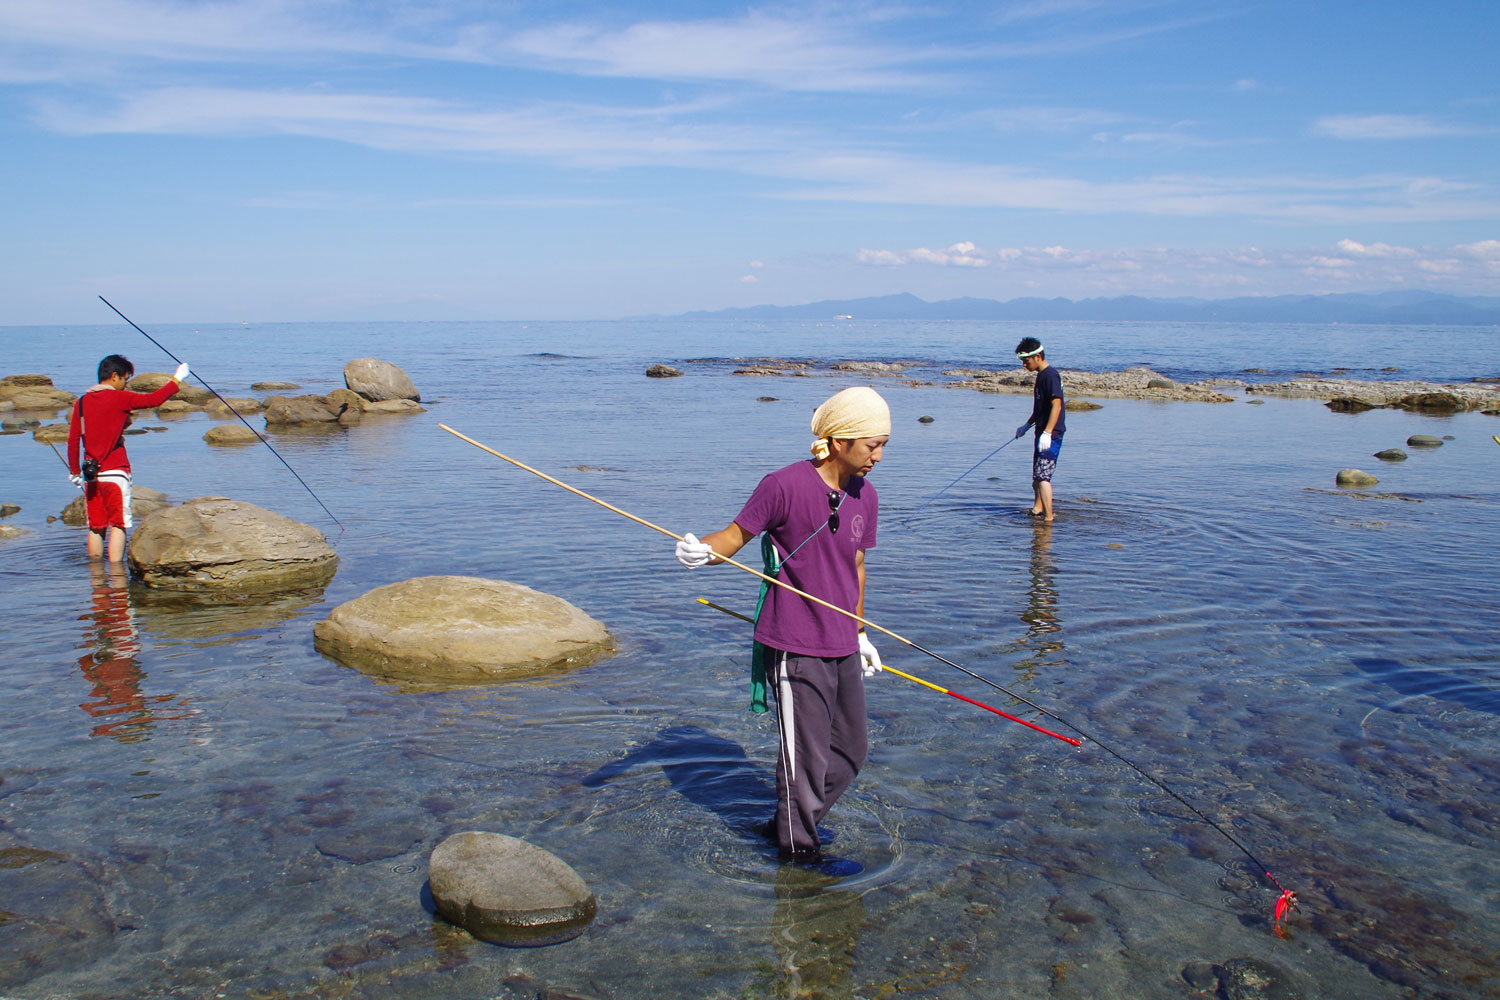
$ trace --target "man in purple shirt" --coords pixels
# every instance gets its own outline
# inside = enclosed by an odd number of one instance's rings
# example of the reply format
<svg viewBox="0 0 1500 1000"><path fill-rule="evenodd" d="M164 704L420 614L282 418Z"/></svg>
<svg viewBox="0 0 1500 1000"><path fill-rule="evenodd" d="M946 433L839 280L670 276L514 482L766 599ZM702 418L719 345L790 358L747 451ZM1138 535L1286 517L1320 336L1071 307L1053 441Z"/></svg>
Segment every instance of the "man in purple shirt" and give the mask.
<svg viewBox="0 0 1500 1000"><path fill-rule="evenodd" d="M751 539L765 532L768 573L806 593L863 617L866 550L875 546L878 509L876 490L864 479L880 460L892 426L886 402L871 388L853 386L826 400L813 414L813 456L765 476L739 514L726 528L699 539L688 533L675 549L681 564L694 568L734 556ZM861 769L867 754L864 678L881 669L878 652L855 620L778 586L768 586L757 619L755 638L765 649L765 666L776 700L780 735L777 775L778 807L774 823L776 840L784 855L798 860L819 857L818 824Z"/></svg>

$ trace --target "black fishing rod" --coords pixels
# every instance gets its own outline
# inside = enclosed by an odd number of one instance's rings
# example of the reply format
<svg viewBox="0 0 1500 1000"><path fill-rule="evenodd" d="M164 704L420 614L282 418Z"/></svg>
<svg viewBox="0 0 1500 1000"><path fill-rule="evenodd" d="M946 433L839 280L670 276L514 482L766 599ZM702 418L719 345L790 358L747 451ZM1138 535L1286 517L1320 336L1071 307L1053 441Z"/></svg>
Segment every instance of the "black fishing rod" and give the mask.
<svg viewBox="0 0 1500 1000"><path fill-rule="evenodd" d="M910 519L953 486L974 471L1015 440L1019 439L1017 436L1007 440L975 464L917 507L901 521L903 527L907 526Z"/></svg>
<svg viewBox="0 0 1500 1000"><path fill-rule="evenodd" d="M201 383L232 413L273 453L328 515L339 527L341 534L344 530L344 526L322 501L306 482L274 447L223 397L196 372L191 375ZM178 364L184 364L179 358L101 295L101 301Z"/></svg>

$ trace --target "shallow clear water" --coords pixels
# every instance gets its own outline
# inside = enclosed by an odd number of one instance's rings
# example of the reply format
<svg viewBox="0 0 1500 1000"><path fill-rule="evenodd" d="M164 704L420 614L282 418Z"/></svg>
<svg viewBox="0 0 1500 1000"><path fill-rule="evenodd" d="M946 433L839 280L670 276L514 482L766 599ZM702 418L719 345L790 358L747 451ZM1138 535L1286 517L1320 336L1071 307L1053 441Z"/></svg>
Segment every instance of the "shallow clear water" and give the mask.
<svg viewBox="0 0 1500 1000"><path fill-rule="evenodd" d="M262 378L332 389L349 357L379 356L403 365L423 392L426 415L378 418L334 435L275 435L271 441L345 525L342 533L266 449L210 449L201 414L128 439L138 483L184 498L228 494L316 525L337 541L341 569L325 591L198 607L90 576L80 531L44 521L71 498L58 460L25 435L0 438L3 491L28 535L0 544L7 618L0 775L0 996L206 996L682 996L1189 996L1184 968L1248 957L1278 969L1309 997L1492 996L1500 941L1500 660L1494 587L1500 420L1474 413L1439 419L1385 410L1341 416L1310 400L1168 405L1119 400L1069 418L1052 529L1030 523L1025 443L1006 449L930 504L921 504L1000 442L1030 408L1026 398L883 382L896 429L875 481L885 508L866 609L873 620L1029 698L1156 775L1249 848L1302 902L1286 939L1270 932L1273 891L1238 847L1095 745L1078 750L887 674L870 683L872 760L833 814L837 851L866 870L837 883L778 863L749 832L773 798L774 724L745 712L746 626L694 600L750 610L757 581L728 567L688 573L671 560L670 541L442 434L439 421L668 529L701 531L727 524L761 473L804 454L809 410L850 378L742 378L726 363L687 365L683 379L645 380L645 363L754 356L926 358L936 366L1005 365L1004 349L1039 327L1059 365L1102 368L1144 361L1177 375L1402 366L1400 377L1470 378L1496 357L1493 330L938 324L699 326L648 324L399 324L149 329L230 397ZM429 573L500 577L562 596L609 625L622 652L586 669L515 684L408 693L320 656L311 629L334 606L381 584ZM544 949L478 944L434 918L424 888L427 855L446 835L471 828L521 836L572 863L598 896L599 917L581 938ZM171 366L128 327L1 329L7 371L41 371L76 391L100 354L123 349L143 371ZM880 649L893 666L1056 728L1007 696L887 637ZM1453 438L1393 466L1369 457L1417 432ZM1370 491L1337 490L1333 473L1353 464L1382 478Z"/></svg>

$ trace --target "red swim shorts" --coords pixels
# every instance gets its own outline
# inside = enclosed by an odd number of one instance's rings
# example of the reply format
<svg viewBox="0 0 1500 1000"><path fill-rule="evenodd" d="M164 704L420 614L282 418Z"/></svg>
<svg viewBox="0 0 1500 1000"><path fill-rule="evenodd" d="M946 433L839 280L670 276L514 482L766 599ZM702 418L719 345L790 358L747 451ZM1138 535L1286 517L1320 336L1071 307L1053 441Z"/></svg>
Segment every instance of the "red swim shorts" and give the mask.
<svg viewBox="0 0 1500 1000"><path fill-rule="evenodd" d="M102 533L109 527L125 529L130 526L127 517L127 500L121 483L110 477L86 484L85 491L88 525L91 531Z"/></svg>

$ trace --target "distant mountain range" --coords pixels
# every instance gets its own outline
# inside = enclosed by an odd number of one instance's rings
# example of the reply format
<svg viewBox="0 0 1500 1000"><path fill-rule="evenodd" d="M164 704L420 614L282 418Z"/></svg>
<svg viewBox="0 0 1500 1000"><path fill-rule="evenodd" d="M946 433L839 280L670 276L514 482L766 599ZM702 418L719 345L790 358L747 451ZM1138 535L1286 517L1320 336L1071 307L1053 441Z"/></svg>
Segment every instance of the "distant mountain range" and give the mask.
<svg viewBox="0 0 1500 1000"><path fill-rule="evenodd" d="M685 313L673 318L695 319L916 320L1073 320L1254 323L1258 322L1432 325L1500 325L1500 297L1462 297L1422 291L1399 291L1374 294L1291 295L1210 300L1191 298L1154 299L1135 296L1073 300L1062 298L1020 298L1004 301L967 297L929 302L908 293L849 300L827 300L796 306L757 306Z"/></svg>

